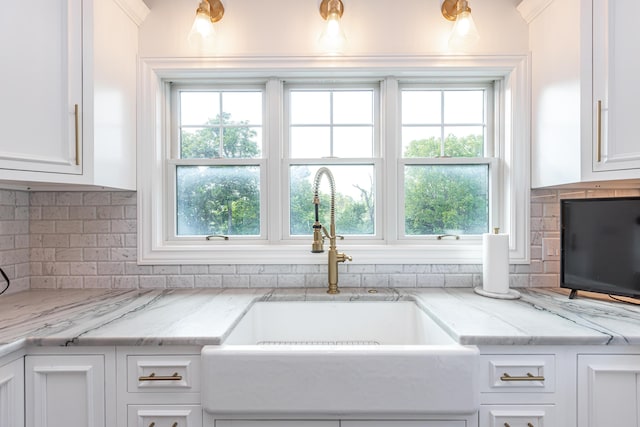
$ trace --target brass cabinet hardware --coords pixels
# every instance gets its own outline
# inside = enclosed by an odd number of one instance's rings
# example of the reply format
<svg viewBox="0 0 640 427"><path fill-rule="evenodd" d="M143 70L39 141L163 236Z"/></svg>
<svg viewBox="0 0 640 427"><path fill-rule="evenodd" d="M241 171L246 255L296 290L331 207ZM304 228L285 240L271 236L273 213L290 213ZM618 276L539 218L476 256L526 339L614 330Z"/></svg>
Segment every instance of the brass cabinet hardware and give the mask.
<svg viewBox="0 0 640 427"><path fill-rule="evenodd" d="M204 238L208 241L214 239L229 240L229 237L225 235L209 235Z"/></svg>
<svg viewBox="0 0 640 427"><path fill-rule="evenodd" d="M172 425L172 427L178 427L178 422L174 422Z"/></svg>
<svg viewBox="0 0 640 427"><path fill-rule="evenodd" d="M460 236L459 235L451 234L443 234L437 236L437 240L443 240L444 238L451 237L455 239L455 240L459 240L460 238Z"/></svg>
<svg viewBox="0 0 640 427"><path fill-rule="evenodd" d="M534 425L530 423L527 423L527 427L534 427Z"/></svg>
<svg viewBox="0 0 640 427"><path fill-rule="evenodd" d="M512 376L507 373L503 373L503 374L500 378L501 381L545 381L545 380L544 376L535 376L530 373L527 373L526 376Z"/></svg>
<svg viewBox="0 0 640 427"><path fill-rule="evenodd" d="M510 424L506 422L504 423L504 427L510 427Z"/></svg>
<svg viewBox="0 0 640 427"><path fill-rule="evenodd" d="M74 108L74 113L75 135L75 163L76 165L80 165L80 152L79 129L79 105L75 103Z"/></svg>
<svg viewBox="0 0 640 427"><path fill-rule="evenodd" d="M155 427L155 422L151 422L149 425L149 427Z"/></svg>
<svg viewBox="0 0 640 427"><path fill-rule="evenodd" d="M182 380L182 376L176 372L171 376L158 376L154 373L149 374L151 375L145 376L140 376L138 380L141 381L178 381Z"/></svg>
<svg viewBox="0 0 640 427"><path fill-rule="evenodd" d="M596 117L596 136L597 140L596 151L596 159L599 164L602 159L602 100L597 100Z"/></svg>

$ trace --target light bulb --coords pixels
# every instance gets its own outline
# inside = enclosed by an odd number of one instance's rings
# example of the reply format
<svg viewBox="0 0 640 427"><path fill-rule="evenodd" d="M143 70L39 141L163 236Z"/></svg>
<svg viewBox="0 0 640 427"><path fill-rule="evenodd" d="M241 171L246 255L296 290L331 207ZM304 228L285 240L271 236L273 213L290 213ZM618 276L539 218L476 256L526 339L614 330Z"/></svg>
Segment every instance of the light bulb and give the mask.
<svg viewBox="0 0 640 427"><path fill-rule="evenodd" d="M456 20L449 38L449 45L452 49L463 50L471 47L477 43L480 37L474 21L469 9L467 8L458 13Z"/></svg>
<svg viewBox="0 0 640 427"><path fill-rule="evenodd" d="M337 11L333 11L328 15L325 27L320 37L320 42L327 53L339 53L343 51L346 44L346 38L342 29L340 15Z"/></svg>
<svg viewBox="0 0 640 427"><path fill-rule="evenodd" d="M194 47L202 48L207 46L213 41L214 29L213 23L211 19L209 3L205 0L203 0L198 8L191 30L188 36L189 43Z"/></svg>

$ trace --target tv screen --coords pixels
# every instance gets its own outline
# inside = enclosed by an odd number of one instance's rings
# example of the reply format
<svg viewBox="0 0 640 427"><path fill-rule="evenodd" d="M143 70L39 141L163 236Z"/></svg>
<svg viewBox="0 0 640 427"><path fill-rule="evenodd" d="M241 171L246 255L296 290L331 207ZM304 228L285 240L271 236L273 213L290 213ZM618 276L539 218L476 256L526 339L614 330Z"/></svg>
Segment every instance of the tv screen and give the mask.
<svg viewBox="0 0 640 427"><path fill-rule="evenodd" d="M626 198L571 199L561 200L561 287L577 290L584 290L640 298L640 197L628 197Z"/></svg>

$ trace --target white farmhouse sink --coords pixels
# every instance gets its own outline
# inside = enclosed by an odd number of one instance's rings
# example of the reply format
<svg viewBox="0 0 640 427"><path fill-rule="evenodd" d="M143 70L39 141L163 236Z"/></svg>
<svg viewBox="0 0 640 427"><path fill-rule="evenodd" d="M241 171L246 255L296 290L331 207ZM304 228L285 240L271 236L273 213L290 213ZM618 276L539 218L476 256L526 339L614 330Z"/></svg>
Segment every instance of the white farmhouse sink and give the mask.
<svg viewBox="0 0 640 427"><path fill-rule="evenodd" d="M377 414L400 415L472 413L479 409L479 395L477 376L479 355L477 348L460 346L426 314L410 301L395 302L259 302L252 307L221 346L205 346L202 351L203 377L202 403L206 412L221 415L322 415Z"/></svg>

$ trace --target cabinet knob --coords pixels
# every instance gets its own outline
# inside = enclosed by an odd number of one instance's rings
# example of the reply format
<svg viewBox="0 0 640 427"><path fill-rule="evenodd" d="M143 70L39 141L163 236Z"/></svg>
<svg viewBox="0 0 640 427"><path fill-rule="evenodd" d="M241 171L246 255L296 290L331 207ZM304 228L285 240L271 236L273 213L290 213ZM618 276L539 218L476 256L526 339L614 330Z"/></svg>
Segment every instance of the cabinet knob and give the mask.
<svg viewBox="0 0 640 427"><path fill-rule="evenodd" d="M172 427L178 427L178 422L174 422L172 425Z"/></svg>
<svg viewBox="0 0 640 427"><path fill-rule="evenodd" d="M504 427L510 427L510 424L506 422L504 423Z"/></svg>
<svg viewBox="0 0 640 427"><path fill-rule="evenodd" d="M149 427L155 427L155 422L151 422L149 425Z"/></svg>

